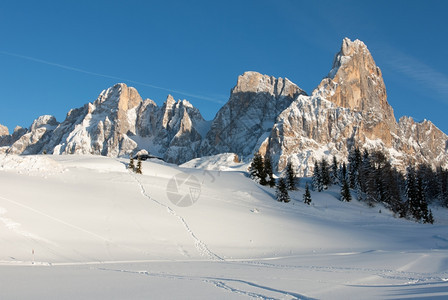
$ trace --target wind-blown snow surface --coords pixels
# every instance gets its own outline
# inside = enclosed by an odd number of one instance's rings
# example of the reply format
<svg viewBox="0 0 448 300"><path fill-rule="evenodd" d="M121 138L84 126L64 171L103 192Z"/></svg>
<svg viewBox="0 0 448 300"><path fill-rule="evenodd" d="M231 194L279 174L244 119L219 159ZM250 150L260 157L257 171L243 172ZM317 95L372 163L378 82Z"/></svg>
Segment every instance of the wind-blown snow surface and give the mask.
<svg viewBox="0 0 448 300"><path fill-rule="evenodd" d="M394 218L383 207L369 208L358 202L342 203L337 200L338 189L322 193L312 193L313 206L301 204L303 189L292 193L293 201L287 204L274 201L274 190L261 187L250 180L240 171L217 171L182 168L155 160L143 162L143 175L136 175L126 170L126 161L96 156L68 156L0 156L0 294L2 299L171 299L175 298L224 299L234 298L291 299L361 299L448 298L448 215L445 209L434 210L436 225L424 225ZM172 204L166 189L173 178L186 178L186 183L177 181L179 195L188 195L191 190L196 201L192 206L180 207Z"/></svg>

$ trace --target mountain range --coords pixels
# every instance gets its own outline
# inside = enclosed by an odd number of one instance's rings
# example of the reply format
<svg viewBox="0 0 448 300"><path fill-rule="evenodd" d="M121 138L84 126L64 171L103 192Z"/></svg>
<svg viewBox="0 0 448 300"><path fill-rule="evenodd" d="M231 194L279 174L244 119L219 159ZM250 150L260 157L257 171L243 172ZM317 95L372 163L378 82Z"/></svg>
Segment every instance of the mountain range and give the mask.
<svg viewBox="0 0 448 300"><path fill-rule="evenodd" d="M16 154L91 154L115 157L131 155L143 149L172 163L181 164L194 158L224 153L234 153L246 162L255 153L270 154L277 171L282 171L288 162L292 162L299 174L310 177L314 162L326 156L335 156L341 160L345 159L349 151L354 147L383 151L397 168L402 169L409 164L426 163L433 167L440 166L448 167L448 136L427 120L419 123L408 117L403 117L396 121L392 107L388 103L386 90L381 71L376 65L370 52L362 41L345 38L339 51L335 56L331 70L310 95L286 78L276 78L255 72L246 72L238 78L237 84L231 91L229 100L217 113L212 121L205 121L199 110L186 100L175 100L170 94L160 108L150 99L143 100L136 89L121 82L103 91L95 101L69 111L64 121L60 123L52 115L39 116L29 128L16 127L11 135L6 127L0 125L0 152Z"/></svg>

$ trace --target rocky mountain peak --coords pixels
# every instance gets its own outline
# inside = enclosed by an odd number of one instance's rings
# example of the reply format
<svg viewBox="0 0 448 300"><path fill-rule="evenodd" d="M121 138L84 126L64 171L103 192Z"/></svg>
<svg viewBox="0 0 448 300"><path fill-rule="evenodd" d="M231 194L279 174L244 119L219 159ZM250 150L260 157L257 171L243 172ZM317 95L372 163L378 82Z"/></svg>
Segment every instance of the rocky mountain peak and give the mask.
<svg viewBox="0 0 448 300"><path fill-rule="evenodd" d="M336 105L358 111L369 111L373 109L380 111L385 112L388 117L393 117L393 112L390 106L387 102L386 90L381 71L376 65L370 52L365 44L357 39L353 43L350 39L345 38L342 43L341 49L335 56L332 68L327 77L323 79L321 83L313 93L335 103Z"/></svg>
<svg viewBox="0 0 448 300"><path fill-rule="evenodd" d="M163 114L162 124L163 128L167 128L172 117L173 113L173 107L175 106L176 102L172 95L169 94L162 108Z"/></svg>
<svg viewBox="0 0 448 300"><path fill-rule="evenodd" d="M59 123L54 116L50 115L44 115L39 117L35 120L34 121L30 127L30 131L34 131L40 128L44 127L48 129L54 129Z"/></svg>
<svg viewBox="0 0 448 300"><path fill-rule="evenodd" d="M102 91L98 97L93 103L94 107L97 109L102 108L112 110L118 109L124 111L134 108L139 105L142 101L141 97L135 88L129 87L123 83L119 83L114 85L114 86Z"/></svg>
<svg viewBox="0 0 448 300"><path fill-rule="evenodd" d="M124 84L122 82L121 86L121 90L118 107L120 110L127 111L136 107L142 102L142 99L137 90L133 87L128 87Z"/></svg>
<svg viewBox="0 0 448 300"><path fill-rule="evenodd" d="M355 146L371 150L381 150L389 156L395 168L403 169L410 163L427 163L434 167L438 165L448 165L448 137L430 122L415 123L411 118L402 118L397 124L391 107L387 101L386 89L380 69L376 65L370 52L364 43L358 40L352 41L346 37L342 43L340 51L336 54L331 70L309 97L300 96L286 109L278 117L265 147L277 163L278 171L282 170L288 162L293 162L299 173L309 176L312 172L312 163L328 155L334 155L340 158L346 157L351 148Z"/></svg>
<svg viewBox="0 0 448 300"><path fill-rule="evenodd" d="M232 94L253 92L254 93L267 93L276 97L281 96L288 96L292 98L299 94L304 94L306 93L296 85L286 78L276 78L272 76L264 75L257 72L247 71L238 77L237 85L232 89Z"/></svg>
<svg viewBox="0 0 448 300"><path fill-rule="evenodd" d="M232 89L229 101L219 110L201 147L201 155L209 155L226 152L232 152L244 157L252 155L257 151L259 146L268 136L277 116L294 101L296 97L306 93L296 85L287 79L273 77L255 72L246 72L239 76L236 86Z"/></svg>
<svg viewBox="0 0 448 300"><path fill-rule="evenodd" d="M167 97L167 98L164 104L167 108L171 109L173 107L176 102L176 101L172 95L170 93Z"/></svg>
<svg viewBox="0 0 448 300"><path fill-rule="evenodd" d="M3 125L0 124L0 136L9 135L9 131L7 127Z"/></svg>
<svg viewBox="0 0 448 300"><path fill-rule="evenodd" d="M337 73L341 67L353 59L358 60L362 60L364 66L367 66L370 70L374 70L375 72L379 72L380 77L381 75L380 70L376 66L372 56L366 45L362 41L358 40L352 42L349 38L345 38L342 42L341 48L339 52L335 55L332 68L327 77L334 78Z"/></svg>
<svg viewBox="0 0 448 300"><path fill-rule="evenodd" d="M352 56L355 54L353 53L358 53L362 52L367 55L371 55L365 44L361 41L357 39L353 41L352 42L348 37L344 38L342 42L340 54L344 56Z"/></svg>
<svg viewBox="0 0 448 300"><path fill-rule="evenodd" d="M342 43L341 49L335 56L332 68L327 77L323 79L313 93L313 97L319 97L332 102L337 106L347 108L355 112L359 112L370 120L364 124L364 129L367 137L372 140L379 139L383 140L387 145L391 145L392 139L391 133L396 134L398 129L393 110L387 100L386 88L383 80L381 71L376 65L370 52L365 44L358 40L352 41L346 37Z"/></svg>
<svg viewBox="0 0 448 300"><path fill-rule="evenodd" d="M11 136L9 135L9 131L7 127L0 124L0 147L7 146L9 143L10 145Z"/></svg>

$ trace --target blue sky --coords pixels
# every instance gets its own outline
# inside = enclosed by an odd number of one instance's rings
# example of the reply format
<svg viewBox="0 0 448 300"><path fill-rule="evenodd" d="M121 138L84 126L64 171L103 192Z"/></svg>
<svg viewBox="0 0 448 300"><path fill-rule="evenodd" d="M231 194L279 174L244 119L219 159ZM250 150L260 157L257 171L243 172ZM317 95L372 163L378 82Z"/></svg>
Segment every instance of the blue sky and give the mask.
<svg viewBox="0 0 448 300"><path fill-rule="evenodd" d="M388 94L388 101L393 107L397 118L407 114L417 120L430 119L444 132L448 133L448 62L447 58L448 38L448 1L300 1L296 0L264 1L82 1L18 1L0 2L0 76L1 98L0 123L12 130L17 125L28 127L34 119L43 114L52 114L61 122L69 110L95 100L100 92L118 82L124 82L137 88L143 98L151 98L160 106L170 92L177 99L186 99L199 108L205 119L212 119L218 110L228 99L231 88L235 85L238 75L249 70L279 77L287 77L310 94L331 68L334 55L339 49L343 38L359 39L365 42L382 71Z"/></svg>

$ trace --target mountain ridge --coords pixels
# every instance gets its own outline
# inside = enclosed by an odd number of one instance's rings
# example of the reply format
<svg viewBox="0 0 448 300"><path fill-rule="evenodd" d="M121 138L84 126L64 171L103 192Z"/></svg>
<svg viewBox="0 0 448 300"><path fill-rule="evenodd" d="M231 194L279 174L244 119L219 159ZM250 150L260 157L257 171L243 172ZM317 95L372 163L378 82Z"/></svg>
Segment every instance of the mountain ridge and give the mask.
<svg viewBox="0 0 448 300"><path fill-rule="evenodd" d="M367 47L362 41L345 38L328 74L309 95L297 85L286 78L277 78L251 71L246 72L238 77L237 83L231 91L228 101L218 112L212 121L205 121L199 110L186 100L175 100L170 94L160 108L150 99L143 100L136 89L121 83L102 91L96 100L79 108L70 110L64 121L59 124L53 116L41 116L27 129L17 127L11 135L6 127L0 127L0 152L23 154L51 153L56 154L93 154L117 157L130 155L141 149L148 150L170 162L180 164L197 157L231 152L247 160L256 152L271 154L277 171L282 171L288 162L293 162L300 175L310 175L314 161L333 154L342 160L354 146L384 151L397 167L401 168L410 163L427 163L434 167L441 165L448 166L448 136L428 120L417 124L412 118L403 117L397 122L387 98L386 88L380 71Z"/></svg>

